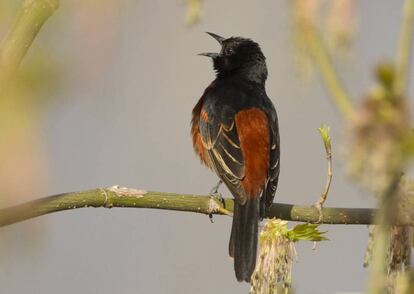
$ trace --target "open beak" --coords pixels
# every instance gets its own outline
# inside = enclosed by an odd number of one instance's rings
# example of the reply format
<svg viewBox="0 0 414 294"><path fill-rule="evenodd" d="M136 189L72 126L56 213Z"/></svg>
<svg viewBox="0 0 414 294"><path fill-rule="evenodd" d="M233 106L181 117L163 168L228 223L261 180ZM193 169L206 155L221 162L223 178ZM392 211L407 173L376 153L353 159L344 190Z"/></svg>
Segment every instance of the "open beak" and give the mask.
<svg viewBox="0 0 414 294"><path fill-rule="evenodd" d="M210 32L205 32L214 38L221 46L222 44L225 39L225 38L218 35Z"/></svg>
<svg viewBox="0 0 414 294"><path fill-rule="evenodd" d="M202 56L206 56L214 59L215 58L219 56L219 54L217 53L200 53L197 55Z"/></svg>
<svg viewBox="0 0 414 294"><path fill-rule="evenodd" d="M210 32L205 32L214 38L221 46L222 44L225 39L225 38L218 35ZM204 56L205 56L209 57L213 59L219 56L221 54L217 53L201 53L197 55Z"/></svg>

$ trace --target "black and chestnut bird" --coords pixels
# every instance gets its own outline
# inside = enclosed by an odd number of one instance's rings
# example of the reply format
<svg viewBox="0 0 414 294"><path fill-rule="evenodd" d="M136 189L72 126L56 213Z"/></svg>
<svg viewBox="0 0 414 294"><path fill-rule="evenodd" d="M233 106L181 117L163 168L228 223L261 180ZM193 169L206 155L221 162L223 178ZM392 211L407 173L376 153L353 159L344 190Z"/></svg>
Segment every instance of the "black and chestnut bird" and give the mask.
<svg viewBox="0 0 414 294"><path fill-rule="evenodd" d="M191 131L194 149L203 163L215 172L232 193L235 202L233 220L229 245L229 255L234 258L234 265L237 281L249 281L255 267L258 236L258 225L266 210L272 203L278 183L280 148L277 113L265 90L265 82L267 78L267 70L265 58L258 44L249 39L237 37L224 38L212 33L208 33L220 43L221 47L220 53L205 53L199 54L212 58L217 77L206 89L193 110L192 125Z"/></svg>

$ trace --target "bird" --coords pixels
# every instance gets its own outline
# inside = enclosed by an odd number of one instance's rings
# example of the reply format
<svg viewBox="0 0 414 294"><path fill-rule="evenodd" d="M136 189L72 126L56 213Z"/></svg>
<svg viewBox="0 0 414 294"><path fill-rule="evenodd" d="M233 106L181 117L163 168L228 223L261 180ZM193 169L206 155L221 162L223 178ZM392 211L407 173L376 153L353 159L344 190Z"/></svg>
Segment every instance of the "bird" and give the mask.
<svg viewBox="0 0 414 294"><path fill-rule="evenodd" d="M239 37L225 38L213 33L206 32L221 45L220 53L202 53L198 55L206 56L212 59L216 77L206 89L192 111L191 132L193 147L201 162L213 171L219 178L227 187L234 198L234 205L232 225L229 246L229 254L234 260L234 268L236 277L239 282L245 281L250 282L256 262L259 223L264 217L274 198L278 183L280 168L280 145L278 119L274 105L266 93L265 84L268 74L265 57L259 45L251 39Z"/></svg>

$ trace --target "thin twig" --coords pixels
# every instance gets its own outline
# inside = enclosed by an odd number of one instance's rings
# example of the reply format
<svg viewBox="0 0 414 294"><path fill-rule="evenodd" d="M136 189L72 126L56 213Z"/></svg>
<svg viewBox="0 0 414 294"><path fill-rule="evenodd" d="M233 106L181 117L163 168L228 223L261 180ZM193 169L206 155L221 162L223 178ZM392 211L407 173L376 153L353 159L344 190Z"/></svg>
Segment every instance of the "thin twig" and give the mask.
<svg viewBox="0 0 414 294"><path fill-rule="evenodd" d="M233 199L225 199L223 204L219 199L209 196L181 194L147 191L114 186L110 188L100 188L92 190L54 195L11 207L0 209L0 227L8 225L39 216L60 211L88 207L99 207L110 208L115 207L146 208L181 211L199 213L207 215L213 214L220 215L225 215L233 211ZM362 225L371 224L375 213L375 209L352 208L323 208L323 223L328 224L347 224ZM319 219L319 214L314 208L307 206L276 203L271 206L266 218L279 218L285 220L314 223L317 223ZM408 216L404 219L398 220L399 223L414 226L414 216Z"/></svg>
<svg viewBox="0 0 414 294"><path fill-rule="evenodd" d="M332 160L332 149L331 140L329 132L330 132L330 128L331 127L324 125L318 129L320 133L323 140L327 160L328 164L327 177L325 186L323 191L319 199L314 205L315 206L319 213L319 218L318 222L322 222L323 218L322 209L325 202L329 193L333 175Z"/></svg>

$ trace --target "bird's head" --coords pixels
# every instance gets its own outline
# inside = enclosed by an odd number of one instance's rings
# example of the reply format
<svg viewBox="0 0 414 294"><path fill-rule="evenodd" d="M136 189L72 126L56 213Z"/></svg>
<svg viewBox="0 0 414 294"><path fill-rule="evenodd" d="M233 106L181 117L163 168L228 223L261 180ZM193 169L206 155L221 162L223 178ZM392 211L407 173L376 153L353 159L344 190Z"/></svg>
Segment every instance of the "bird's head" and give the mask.
<svg viewBox="0 0 414 294"><path fill-rule="evenodd" d="M218 53L201 53L200 55L212 58L215 69L219 77L234 76L238 76L257 83L264 83L267 77L267 69L265 61L265 57L257 43L249 39L238 37L225 38L212 33L206 32L211 36L218 41L221 46L221 51Z"/></svg>

